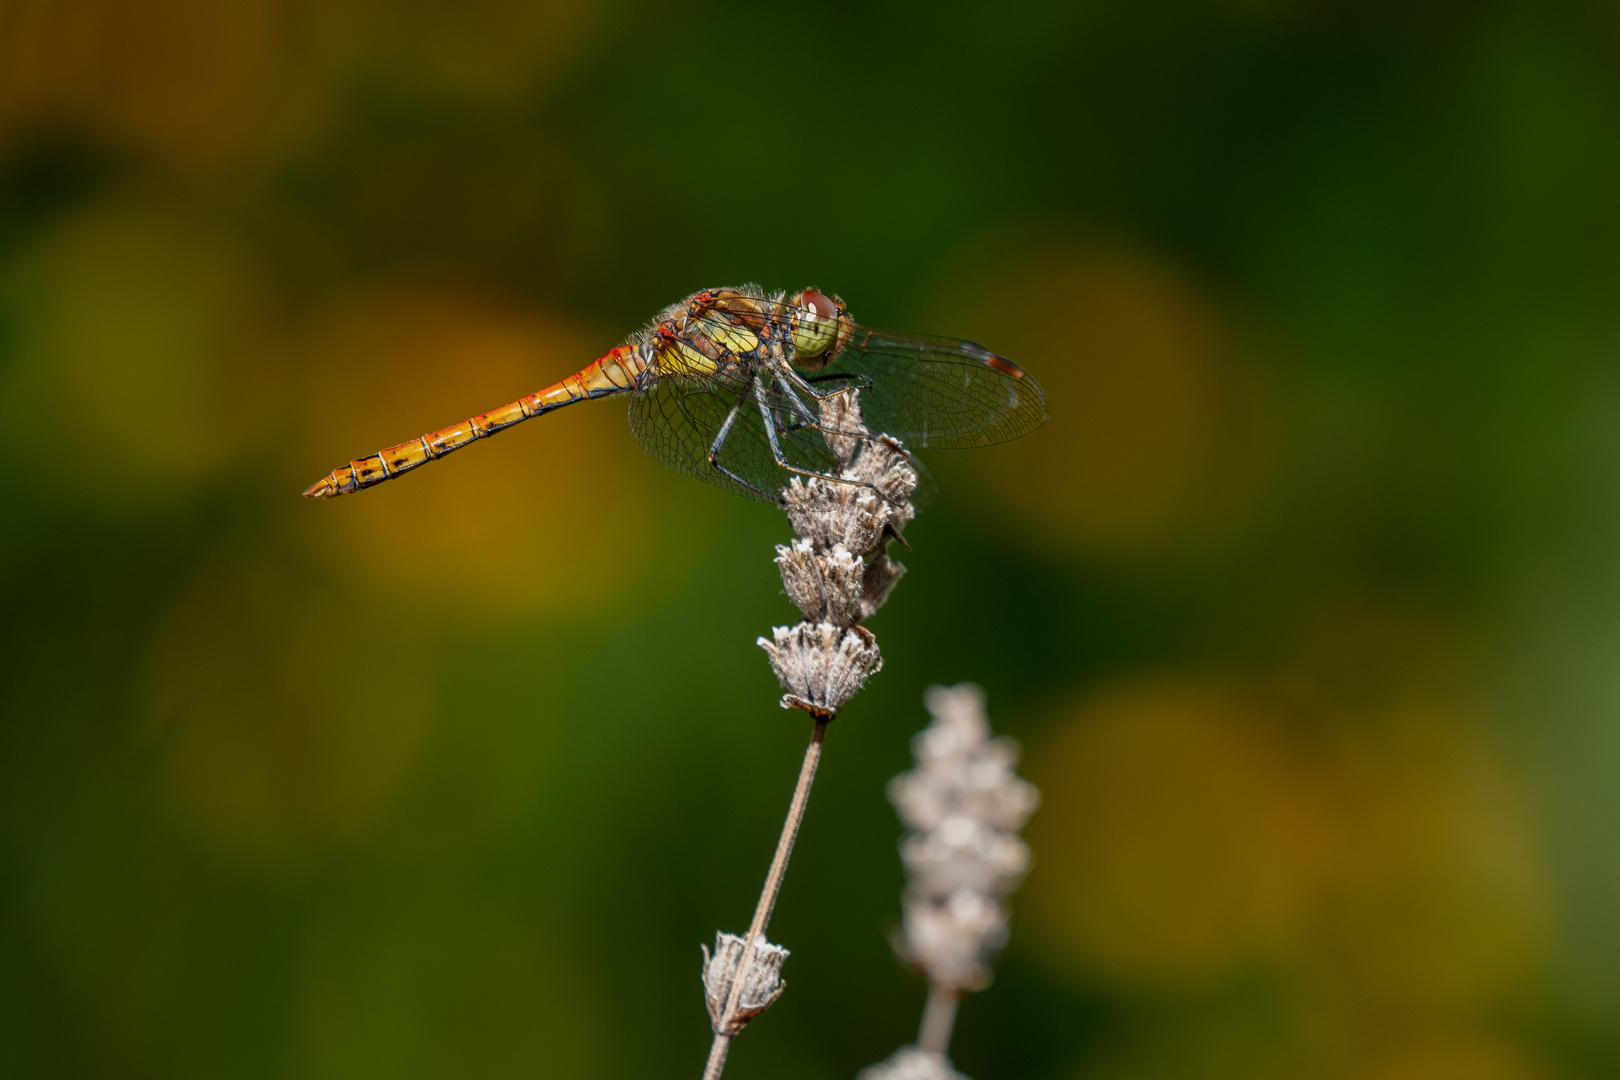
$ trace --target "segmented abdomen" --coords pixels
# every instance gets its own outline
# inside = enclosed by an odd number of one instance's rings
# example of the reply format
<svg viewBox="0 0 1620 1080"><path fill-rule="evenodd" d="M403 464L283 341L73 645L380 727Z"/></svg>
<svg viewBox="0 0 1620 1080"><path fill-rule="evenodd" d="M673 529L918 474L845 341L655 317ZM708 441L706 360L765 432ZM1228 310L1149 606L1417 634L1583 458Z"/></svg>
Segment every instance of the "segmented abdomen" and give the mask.
<svg viewBox="0 0 1620 1080"><path fill-rule="evenodd" d="M304 491L306 497L331 498L378 484L523 421L577 401L619 393L632 389L647 366L641 347L624 344L574 374L545 389L469 419L357 460L337 469Z"/></svg>

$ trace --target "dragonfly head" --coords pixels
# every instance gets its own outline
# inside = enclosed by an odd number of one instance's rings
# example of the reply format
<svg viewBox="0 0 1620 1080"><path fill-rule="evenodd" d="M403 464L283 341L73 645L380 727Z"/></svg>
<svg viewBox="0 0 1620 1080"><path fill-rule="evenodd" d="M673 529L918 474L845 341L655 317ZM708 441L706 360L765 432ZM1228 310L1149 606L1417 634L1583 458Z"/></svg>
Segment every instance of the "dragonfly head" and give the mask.
<svg viewBox="0 0 1620 1080"><path fill-rule="evenodd" d="M825 366L840 353L853 333L853 323L842 300L811 288L795 294L788 300L790 331L795 353L795 363L802 367L817 369Z"/></svg>

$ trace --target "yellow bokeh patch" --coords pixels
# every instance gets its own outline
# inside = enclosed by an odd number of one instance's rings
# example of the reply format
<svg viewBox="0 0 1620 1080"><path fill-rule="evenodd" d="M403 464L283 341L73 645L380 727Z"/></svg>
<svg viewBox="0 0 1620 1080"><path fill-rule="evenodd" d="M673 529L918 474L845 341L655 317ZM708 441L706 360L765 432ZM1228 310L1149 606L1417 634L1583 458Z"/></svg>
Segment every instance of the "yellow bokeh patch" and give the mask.
<svg viewBox="0 0 1620 1080"><path fill-rule="evenodd" d="M447 6L387 0L332 0L310 5L285 0L83 0L17 0L0 13L0 136L68 117L117 145L133 146L188 174L220 175L244 164L261 165L285 156L330 120L336 99L359 71L387 68L462 92L493 98L512 97L550 85L579 61L605 5L581 0L496 0Z"/></svg>
<svg viewBox="0 0 1620 1080"><path fill-rule="evenodd" d="M0 430L14 462L36 471L39 483L65 497L121 505L186 491L234 466L270 426L286 391L278 327L261 276L246 251L221 232L153 201L131 199L89 207L43 238L0 285L0 302L15 314L16 356L0 383Z"/></svg>
<svg viewBox="0 0 1620 1080"><path fill-rule="evenodd" d="M1128 984L1183 985L1210 979L1257 953L1286 949L1330 868L1343 859L1343 839L1316 765L1284 740L1272 719L1216 683L1175 678L1124 685L1088 700L1029 755L1033 775L1043 792L1044 806L1029 830L1040 861L1026 888L1026 907L1040 924L1042 939L1075 964Z"/></svg>
<svg viewBox="0 0 1620 1080"><path fill-rule="evenodd" d="M1486 1036L1503 1004L1533 989L1549 958L1551 903L1525 801L1492 743L1486 719L1472 712L1454 633L1402 605L1359 599L1316 603L1300 617L1274 663L1260 670L1142 675L1090 694L1056 716L1044 737L1032 740L1026 760L1045 801L1027 831L1038 860L1016 905L1035 956L1075 977L1125 990L1210 1000L1262 972L1289 1005L1287 1052L1300 1058L1302 1076L1329 1066L1351 1076L1540 1076L1537 1065L1511 1041ZM1148 1069L1139 1075L1185 1075Z"/></svg>
<svg viewBox="0 0 1620 1080"><path fill-rule="evenodd" d="M932 318L941 330L973 339L1023 366L1045 388L1051 419L1029 438L964 457L962 467L1037 540L1062 549L1117 555L1202 545L1245 520L1276 461L1273 395L1251 345L1214 297L1186 272L1152 253L1126 246L1011 244L967 260L970 267L945 286Z"/></svg>
<svg viewBox="0 0 1620 1080"><path fill-rule="evenodd" d="M147 735L162 751L161 784L177 816L208 846L250 865L273 870L296 868L318 853L365 836L414 771L432 720L431 654L416 625L400 612L328 591L252 552L235 550L207 559L162 610L147 641L141 686Z"/></svg>
<svg viewBox="0 0 1620 1080"><path fill-rule="evenodd" d="M640 453L626 426L626 397L579 403L513 428L374 488L323 503L288 502L296 530L335 574L392 597L448 606L472 622L531 612L597 610L641 584L651 566L641 555L658 520L646 478L657 468ZM334 466L504 404L573 373L616 343L605 334L587 334L555 318L517 311L457 290L399 284L347 298L334 308L314 344L308 437L298 459L307 463L309 483ZM685 527L667 516L659 527Z"/></svg>

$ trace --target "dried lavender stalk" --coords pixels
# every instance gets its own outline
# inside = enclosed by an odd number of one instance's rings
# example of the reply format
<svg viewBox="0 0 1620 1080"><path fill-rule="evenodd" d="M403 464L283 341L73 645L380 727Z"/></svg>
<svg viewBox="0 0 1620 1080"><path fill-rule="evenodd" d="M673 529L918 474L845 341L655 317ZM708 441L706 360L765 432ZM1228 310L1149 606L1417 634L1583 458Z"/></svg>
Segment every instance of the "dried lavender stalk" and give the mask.
<svg viewBox="0 0 1620 1080"><path fill-rule="evenodd" d="M783 992L780 971L788 950L766 941L765 933L802 820L823 744L827 724L882 664L875 636L858 624L881 606L905 569L889 559L886 548L915 514L910 499L918 477L900 443L884 435L865 434L856 390L849 389L821 399L821 422L846 483L794 478L783 492L785 507L798 539L775 549L785 591L805 618L791 627L773 627L771 639L758 638L784 690L783 707L803 709L814 718L813 732L773 860L746 936L719 933L712 956L706 949L703 982L715 1037L703 1077L713 1080L721 1075L732 1039Z"/></svg>
<svg viewBox="0 0 1620 1080"><path fill-rule="evenodd" d="M1009 739L991 737L982 690L971 684L930 688L924 700L934 720L912 740L916 768L891 779L887 793L904 824L913 831L901 842L901 856L909 882L903 898L903 926L895 947L902 960L926 974L929 994L916 1045L903 1048L884 1062L862 1071L860 1080L963 1080L946 1057L957 1006L963 994L988 987L992 974L989 962L1007 940L1006 897L1019 886L1030 865L1030 851L1017 834L1039 803L1039 790L1015 774L1019 748Z"/></svg>

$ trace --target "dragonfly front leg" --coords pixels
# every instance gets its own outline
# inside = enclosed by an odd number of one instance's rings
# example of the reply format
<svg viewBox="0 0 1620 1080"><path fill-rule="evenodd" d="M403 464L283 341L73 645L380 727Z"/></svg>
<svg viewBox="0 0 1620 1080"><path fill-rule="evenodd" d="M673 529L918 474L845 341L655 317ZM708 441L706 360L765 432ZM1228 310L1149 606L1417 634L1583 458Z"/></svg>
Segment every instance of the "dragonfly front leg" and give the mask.
<svg viewBox="0 0 1620 1080"><path fill-rule="evenodd" d="M805 385L806 380L795 372L779 372L777 377L789 401L801 418L798 422L784 426L779 430L786 435L809 427L821 428L820 420L813 415L795 391L794 384L796 382L819 402L835 395L852 389L852 387L845 387L822 394ZM842 433L865 438L866 432L853 432Z"/></svg>
<svg viewBox="0 0 1620 1080"><path fill-rule="evenodd" d="M878 490L872 484L865 482L798 467L788 462L780 446L776 425L763 383L756 379L753 385L754 396L760 409L768 442L776 464L785 470L809 477L819 478L831 482L865 487L874 491Z"/></svg>
<svg viewBox="0 0 1620 1080"><path fill-rule="evenodd" d="M874 384L869 376L857 373L841 373L806 376L789 367L785 372L785 378L792 381L797 387L819 401L833 395L845 393L852 389L872 389ZM816 388L814 384L841 380L849 384L829 391L822 391Z"/></svg>
<svg viewBox="0 0 1620 1080"><path fill-rule="evenodd" d="M747 401L747 396L740 394L736 403L731 409L722 424L708 451L707 458L709 465L735 483L770 501L781 504L780 496L763 490L745 480L719 463L719 454L742 410Z"/></svg>
<svg viewBox="0 0 1620 1080"><path fill-rule="evenodd" d="M859 383L861 388L869 389L873 386L871 379L864 375L837 375L806 377L790 366L777 372L776 377L796 410L804 419L800 422L783 427L782 432L788 433L819 425L819 421L812 416L802 400L795 391L795 387L820 403L831 397L856 390L855 382ZM818 391L812 383L841 379L850 384L827 391ZM852 432L848 434L865 434Z"/></svg>

